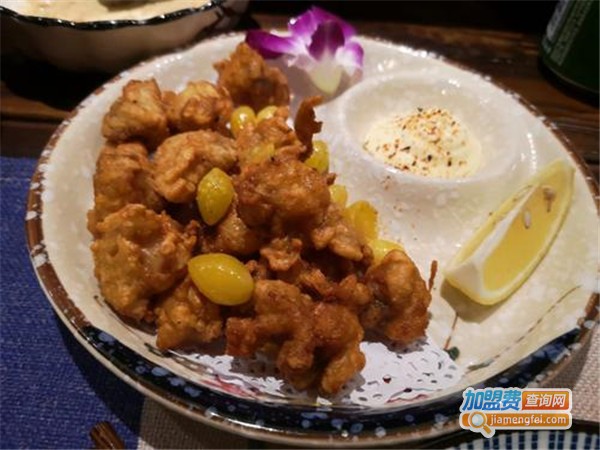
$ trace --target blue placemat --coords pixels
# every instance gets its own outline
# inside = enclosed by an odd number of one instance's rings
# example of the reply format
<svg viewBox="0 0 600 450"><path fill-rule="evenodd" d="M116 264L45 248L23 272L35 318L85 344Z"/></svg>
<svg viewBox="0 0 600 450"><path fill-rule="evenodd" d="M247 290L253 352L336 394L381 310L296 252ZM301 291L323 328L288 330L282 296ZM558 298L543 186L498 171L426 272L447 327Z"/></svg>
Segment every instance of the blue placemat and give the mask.
<svg viewBox="0 0 600 450"><path fill-rule="evenodd" d="M35 159L0 157L0 414L0 448L92 448L89 429L99 421L109 421L124 440L128 448L136 448L143 400L142 396L111 373L92 357L72 336L56 316L38 283L30 262L26 245L24 225L27 191L36 163Z"/></svg>

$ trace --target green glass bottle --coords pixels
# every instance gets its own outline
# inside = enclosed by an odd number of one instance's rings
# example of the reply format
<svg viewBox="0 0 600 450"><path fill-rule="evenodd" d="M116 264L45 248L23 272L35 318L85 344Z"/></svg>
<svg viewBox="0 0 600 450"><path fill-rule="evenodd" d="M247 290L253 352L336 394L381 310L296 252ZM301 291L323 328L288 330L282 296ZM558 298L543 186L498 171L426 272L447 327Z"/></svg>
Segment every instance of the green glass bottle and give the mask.
<svg viewBox="0 0 600 450"><path fill-rule="evenodd" d="M565 81L582 89L598 94L599 90L599 0L560 0L548 25L541 44L541 56L544 63L556 74Z"/></svg>

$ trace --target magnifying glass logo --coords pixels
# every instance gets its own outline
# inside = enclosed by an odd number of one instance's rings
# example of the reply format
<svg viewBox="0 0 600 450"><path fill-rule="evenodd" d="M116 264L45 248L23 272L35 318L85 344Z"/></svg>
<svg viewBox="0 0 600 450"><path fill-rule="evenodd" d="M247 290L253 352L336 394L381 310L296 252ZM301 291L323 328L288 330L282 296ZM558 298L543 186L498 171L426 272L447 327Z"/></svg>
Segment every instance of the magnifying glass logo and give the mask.
<svg viewBox="0 0 600 450"><path fill-rule="evenodd" d="M472 412L469 417L469 423L472 428L477 429L483 429L485 435L492 435L493 433L492 429L487 425L487 418L483 413L479 412Z"/></svg>

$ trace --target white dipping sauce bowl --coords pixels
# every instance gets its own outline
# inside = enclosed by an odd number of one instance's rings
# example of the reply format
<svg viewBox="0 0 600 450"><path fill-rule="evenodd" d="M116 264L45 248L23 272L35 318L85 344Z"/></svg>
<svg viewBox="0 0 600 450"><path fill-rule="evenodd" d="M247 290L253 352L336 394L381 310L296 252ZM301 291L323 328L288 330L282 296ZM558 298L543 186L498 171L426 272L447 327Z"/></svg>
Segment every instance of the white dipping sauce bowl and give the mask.
<svg viewBox="0 0 600 450"><path fill-rule="evenodd" d="M427 251L414 253L436 254L437 258L443 260L455 251L451 248L442 249L434 242L443 235L445 242L463 242L467 232L472 233L487 212L481 205L494 209L517 187L522 175L523 166L520 162L522 155L529 147L527 131L514 114L514 98L490 83L483 83L478 75L463 71L449 74L447 70L431 69L423 70L408 70L373 77L359 83L331 102L323 106L329 119L324 123L322 135L332 150L332 170L340 174L338 183L351 185L350 200L367 199L377 208L381 216L386 218L382 232L390 238L399 240L409 249L414 246ZM366 137L373 124L388 117L410 113L418 109L441 108L450 112L481 144L481 164L476 172L464 178L437 178L412 174L389 165L362 148Z"/></svg>

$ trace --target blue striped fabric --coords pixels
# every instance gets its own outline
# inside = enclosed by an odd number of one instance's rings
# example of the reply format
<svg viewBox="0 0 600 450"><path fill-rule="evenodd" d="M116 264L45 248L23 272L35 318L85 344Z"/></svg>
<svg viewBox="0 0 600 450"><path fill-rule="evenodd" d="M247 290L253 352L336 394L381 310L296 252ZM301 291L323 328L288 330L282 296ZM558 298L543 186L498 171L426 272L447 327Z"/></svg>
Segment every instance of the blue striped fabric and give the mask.
<svg viewBox="0 0 600 450"><path fill-rule="evenodd" d="M494 448L521 450L533 450L538 448L546 450L554 449L559 450L575 449L580 450L599 450L600 443L598 433L590 434L587 432L574 432L570 430L527 430L510 432L502 431L497 432L493 437L488 439L476 434L470 440L455 447L451 447L447 450L458 450L471 449L482 450L489 449L491 445Z"/></svg>
<svg viewBox="0 0 600 450"><path fill-rule="evenodd" d="M592 437L591 435L587 435L585 436L584 447L587 448L593 448L591 447L592 441Z"/></svg>
<svg viewBox="0 0 600 450"><path fill-rule="evenodd" d="M520 433L518 436L518 448L520 449L524 449L525 447L525 435L524 433Z"/></svg>
<svg viewBox="0 0 600 450"><path fill-rule="evenodd" d="M0 448L92 448L89 429L99 421L109 421L123 438L128 448L137 447L143 397L103 367L76 341L55 315L37 282L27 252L24 228L25 206L29 180L35 168L35 159L0 157L0 411Z"/></svg>
<svg viewBox="0 0 600 450"><path fill-rule="evenodd" d="M555 450L556 438L556 430L552 430L549 434L549 449L547 450Z"/></svg>

